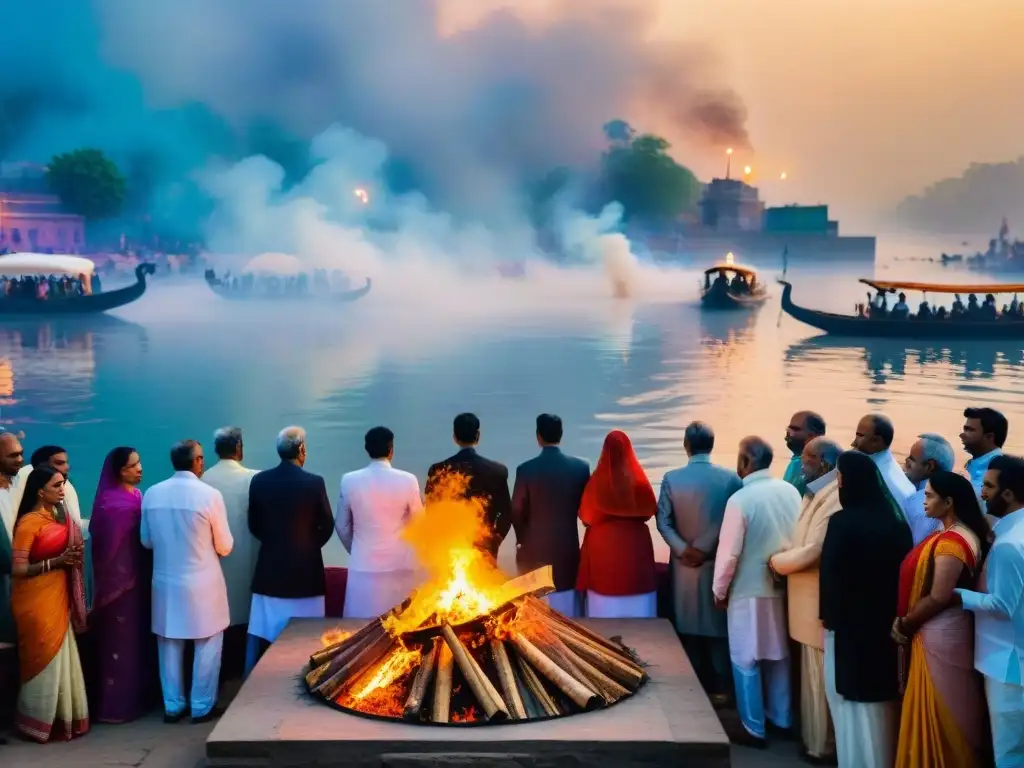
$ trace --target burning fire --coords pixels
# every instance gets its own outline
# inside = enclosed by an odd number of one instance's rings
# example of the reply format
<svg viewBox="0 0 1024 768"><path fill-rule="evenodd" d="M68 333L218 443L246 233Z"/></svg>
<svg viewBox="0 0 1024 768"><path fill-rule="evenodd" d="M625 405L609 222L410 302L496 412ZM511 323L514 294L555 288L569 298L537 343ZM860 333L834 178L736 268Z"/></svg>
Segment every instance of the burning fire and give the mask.
<svg viewBox="0 0 1024 768"><path fill-rule="evenodd" d="M321 636L321 643L323 647L325 647L339 643L352 635L353 633L349 631L345 631L338 628L334 628L326 631Z"/></svg>
<svg viewBox="0 0 1024 768"><path fill-rule="evenodd" d="M503 602L502 587L509 577L499 570L489 554L479 547L490 533L484 517L485 504L482 500L465 498L469 478L457 473L449 473L439 478L427 501L425 513L409 523L402 536L413 550L426 576L424 583L412 595L410 605L397 616L389 616L383 624L390 634L397 636L429 624L447 623L453 625L463 624L488 613Z"/></svg>

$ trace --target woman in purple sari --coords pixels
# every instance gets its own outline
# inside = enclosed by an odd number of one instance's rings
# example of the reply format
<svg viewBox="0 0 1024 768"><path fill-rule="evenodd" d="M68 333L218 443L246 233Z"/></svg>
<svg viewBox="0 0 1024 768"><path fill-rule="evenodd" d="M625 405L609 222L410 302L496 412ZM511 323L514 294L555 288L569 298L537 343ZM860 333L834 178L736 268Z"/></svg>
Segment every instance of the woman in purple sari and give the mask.
<svg viewBox="0 0 1024 768"><path fill-rule="evenodd" d="M119 447L112 450L105 459L89 523L93 560L94 594L91 622L96 651L96 672L91 691L94 704L91 708L95 722L122 723L133 721L150 709L153 668L150 608L152 569L151 554L141 545L140 534L142 493L137 489L143 473L139 455L132 447Z"/></svg>

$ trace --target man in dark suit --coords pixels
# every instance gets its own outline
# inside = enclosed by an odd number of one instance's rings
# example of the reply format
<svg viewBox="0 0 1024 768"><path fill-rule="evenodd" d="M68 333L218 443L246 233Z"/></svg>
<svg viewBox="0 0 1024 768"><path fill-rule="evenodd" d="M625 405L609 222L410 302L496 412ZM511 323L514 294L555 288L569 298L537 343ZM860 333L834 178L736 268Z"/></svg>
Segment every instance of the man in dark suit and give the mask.
<svg viewBox="0 0 1024 768"><path fill-rule="evenodd" d="M562 421L557 415L541 414L536 421L536 437L542 453L517 467L512 503L512 522L517 542L517 567L520 575L546 565L552 565L555 592L545 598L550 606L569 616L579 615L579 603L575 586L579 561L578 513L582 496L590 475L589 463L581 459L565 455L559 447L563 432Z"/></svg>
<svg viewBox="0 0 1024 768"><path fill-rule="evenodd" d="M252 583L253 595L249 621L246 675L293 617L323 617L325 613L325 575L321 550L334 532L333 518L324 479L303 469L306 458L306 433L299 427L289 427L278 433L277 451L281 461L277 467L257 473L251 480L249 488L248 524L251 533L261 543Z"/></svg>
<svg viewBox="0 0 1024 768"><path fill-rule="evenodd" d="M490 529L489 536L479 544L495 558L501 543L511 528L511 502L508 485L508 470L505 465L480 456L475 450L480 438L480 421L473 413L464 413L455 417L453 424L453 437L460 450L454 455L430 467L426 484L426 495L429 499L441 475L454 472L468 477L467 497L483 500L486 505L486 521Z"/></svg>

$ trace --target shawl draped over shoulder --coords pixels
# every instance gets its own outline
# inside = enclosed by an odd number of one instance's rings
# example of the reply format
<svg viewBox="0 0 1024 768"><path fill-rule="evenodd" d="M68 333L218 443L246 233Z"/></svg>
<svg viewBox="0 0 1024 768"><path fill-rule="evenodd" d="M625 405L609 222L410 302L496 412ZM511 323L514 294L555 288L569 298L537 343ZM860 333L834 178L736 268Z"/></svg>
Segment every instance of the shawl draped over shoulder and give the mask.
<svg viewBox="0 0 1024 768"><path fill-rule="evenodd" d="M94 579L94 608L104 607L135 587L144 569L144 552L139 540L142 496L138 489L127 489L121 484L108 455L102 469L89 523L92 548Z"/></svg>

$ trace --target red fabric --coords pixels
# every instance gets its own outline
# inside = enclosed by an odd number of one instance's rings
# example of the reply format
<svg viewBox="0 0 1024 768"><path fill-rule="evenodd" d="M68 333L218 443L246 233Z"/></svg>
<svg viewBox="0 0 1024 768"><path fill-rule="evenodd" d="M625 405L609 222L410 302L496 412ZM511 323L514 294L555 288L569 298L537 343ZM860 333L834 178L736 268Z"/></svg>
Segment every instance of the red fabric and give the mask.
<svg viewBox="0 0 1024 768"><path fill-rule="evenodd" d="M326 594L325 599L325 616L333 618L342 618L347 586L347 578L348 572L347 568L337 567L325 567Z"/></svg>
<svg viewBox="0 0 1024 768"><path fill-rule="evenodd" d="M44 560L57 558L64 553L68 546L69 529L66 525L52 524L44 527L40 530L33 541L29 557L31 563L38 563Z"/></svg>
<svg viewBox="0 0 1024 768"><path fill-rule="evenodd" d="M592 590L602 595L613 596L644 594L655 591L657 587L652 538L646 522L655 516L657 503L653 489L642 468L625 433L615 430L607 436L596 468L584 491L579 516L587 529L581 549L576 590Z"/></svg>

